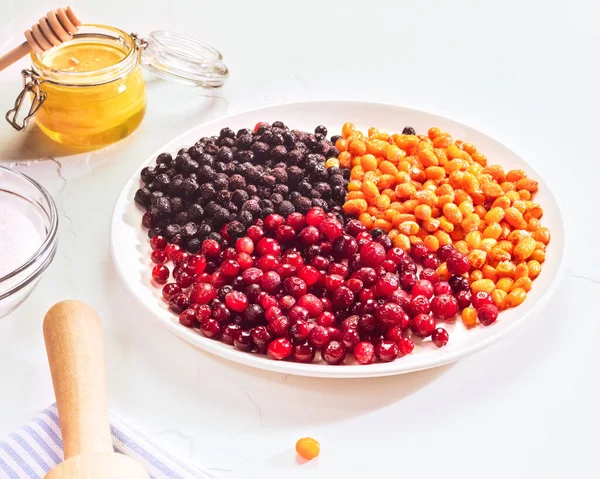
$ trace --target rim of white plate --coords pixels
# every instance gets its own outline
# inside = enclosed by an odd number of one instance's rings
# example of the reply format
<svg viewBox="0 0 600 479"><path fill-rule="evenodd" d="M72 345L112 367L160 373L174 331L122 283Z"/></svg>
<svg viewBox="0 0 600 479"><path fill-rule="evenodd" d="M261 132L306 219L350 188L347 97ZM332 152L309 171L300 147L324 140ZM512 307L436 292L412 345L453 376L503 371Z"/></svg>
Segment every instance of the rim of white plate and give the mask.
<svg viewBox="0 0 600 479"><path fill-rule="evenodd" d="M559 204L541 176L517 154L501 143L485 134L462 123L432 113L384 103L338 100L283 103L249 110L225 116L197 125L164 145L144 161L124 186L116 201L110 227L111 253L117 271L128 290L161 324L174 334L198 348L220 357L248 366L270 371L311 377L352 378L374 377L401 374L444 365L481 350L500 340L541 309L548 301L557 287L565 270L566 234L563 218ZM292 123L294 128L306 129L307 116L309 123L324 124L334 133L330 125L340 127L346 121L354 121L362 130L372 126L391 131L409 124L421 131L435 125L466 141L474 143L495 163L499 163L508 168L520 167L537 180L541 188L535 197L544 209L544 224L550 228L552 236L543 270L524 304L516 308L501 312L498 321L490 326L466 331L460 321L446 324L450 332L450 341L446 347L438 349L429 344L418 349L412 354L389 363L376 363L369 365L345 365L307 364L272 360L262 355L241 352L226 344L206 338L196 331L182 326L160 298L160 289L150 282L149 246L146 233L140 225L142 211L133 200L134 194L139 185L139 174L142 168L151 163L159 153L166 151L175 152L181 147L191 145L201 136L213 135L226 125L233 128L252 127L256 122L281 120ZM124 220L129 217L136 220L128 223ZM313 115L319 119L315 121L309 118ZM383 127L376 121L382 118ZM336 121L326 121L333 116Z"/></svg>

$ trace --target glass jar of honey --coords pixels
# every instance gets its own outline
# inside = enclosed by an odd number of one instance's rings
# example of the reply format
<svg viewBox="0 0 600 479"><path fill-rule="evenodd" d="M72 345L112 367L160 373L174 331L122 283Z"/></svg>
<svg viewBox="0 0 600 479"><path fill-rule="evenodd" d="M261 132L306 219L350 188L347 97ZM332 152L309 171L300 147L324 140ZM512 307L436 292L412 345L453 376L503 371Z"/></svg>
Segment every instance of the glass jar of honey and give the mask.
<svg viewBox="0 0 600 479"><path fill-rule="evenodd" d="M147 40L112 27L99 25L82 25L72 39L45 52L31 54L32 69L23 71L24 87L13 108L6 115L7 120L18 130L24 129L33 116L39 128L53 140L73 148L92 149L105 146L128 136L141 124L146 110L146 89L141 66L145 66L157 73L192 85L204 87L217 87L223 84L228 75L227 67L223 64L221 54L211 47L191 38L167 32L153 32ZM30 110L20 124L17 118L27 94L31 96Z"/></svg>

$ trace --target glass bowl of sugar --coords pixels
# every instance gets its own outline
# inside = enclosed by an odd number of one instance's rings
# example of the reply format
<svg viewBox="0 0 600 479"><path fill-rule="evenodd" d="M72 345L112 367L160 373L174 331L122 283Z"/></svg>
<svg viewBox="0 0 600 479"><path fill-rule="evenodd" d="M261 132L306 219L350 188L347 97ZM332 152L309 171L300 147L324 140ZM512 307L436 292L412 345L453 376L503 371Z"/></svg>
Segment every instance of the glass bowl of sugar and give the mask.
<svg viewBox="0 0 600 479"><path fill-rule="evenodd" d="M55 256L58 239L58 216L56 206L52 198L45 188L29 177L16 171L0 166L0 318L15 310L29 295Z"/></svg>

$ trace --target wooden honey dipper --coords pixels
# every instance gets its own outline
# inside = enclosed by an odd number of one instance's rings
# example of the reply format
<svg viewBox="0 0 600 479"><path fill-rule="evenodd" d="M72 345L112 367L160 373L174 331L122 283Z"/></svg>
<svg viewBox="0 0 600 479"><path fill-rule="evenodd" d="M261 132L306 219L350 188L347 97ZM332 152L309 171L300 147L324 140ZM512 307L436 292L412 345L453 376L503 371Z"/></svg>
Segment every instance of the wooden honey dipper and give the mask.
<svg viewBox="0 0 600 479"><path fill-rule="evenodd" d="M50 11L28 30L25 33L26 41L0 58L0 71L6 68L32 51L36 53L41 53L72 39L74 34L78 31L81 21L70 6L65 8L60 8Z"/></svg>
<svg viewBox="0 0 600 479"><path fill-rule="evenodd" d="M46 475L44 479L149 479L148 474L140 464L133 459L114 452L110 431L101 322L95 312L88 304L77 301L64 301L53 306L45 316L43 327L45 341L58 408L65 460Z"/></svg>

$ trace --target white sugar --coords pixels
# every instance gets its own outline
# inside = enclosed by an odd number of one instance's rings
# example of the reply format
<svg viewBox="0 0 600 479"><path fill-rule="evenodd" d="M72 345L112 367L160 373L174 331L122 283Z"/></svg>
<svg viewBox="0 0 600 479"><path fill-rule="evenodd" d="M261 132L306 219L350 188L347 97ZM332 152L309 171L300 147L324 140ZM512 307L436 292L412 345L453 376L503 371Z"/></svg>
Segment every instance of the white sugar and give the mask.
<svg viewBox="0 0 600 479"><path fill-rule="evenodd" d="M43 231L40 227L40 218L34 218L30 217L31 204L19 197L7 194L0 194L0 278L13 271L34 255L44 241Z"/></svg>

